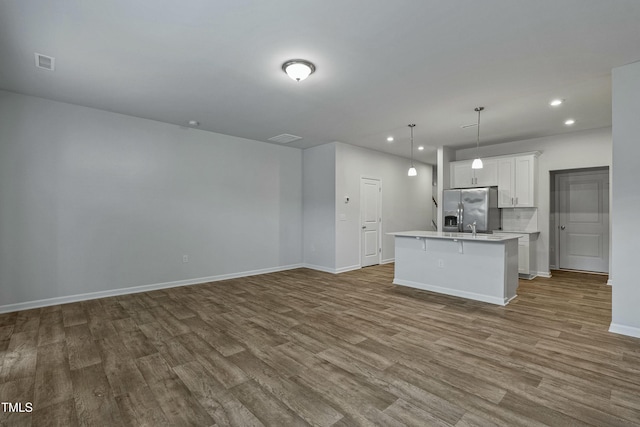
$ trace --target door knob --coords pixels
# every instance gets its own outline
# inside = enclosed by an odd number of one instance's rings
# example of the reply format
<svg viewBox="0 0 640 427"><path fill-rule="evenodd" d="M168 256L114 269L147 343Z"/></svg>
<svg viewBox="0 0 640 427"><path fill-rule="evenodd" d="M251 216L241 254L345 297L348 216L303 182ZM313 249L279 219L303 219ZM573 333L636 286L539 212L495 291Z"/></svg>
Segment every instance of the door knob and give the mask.
<svg viewBox="0 0 640 427"><path fill-rule="evenodd" d="M362 228L363 230L366 229L366 226L363 225Z"/></svg>
<svg viewBox="0 0 640 427"><path fill-rule="evenodd" d="M561 230L565 230L565 226L563 225L561 226L560 227Z"/></svg>

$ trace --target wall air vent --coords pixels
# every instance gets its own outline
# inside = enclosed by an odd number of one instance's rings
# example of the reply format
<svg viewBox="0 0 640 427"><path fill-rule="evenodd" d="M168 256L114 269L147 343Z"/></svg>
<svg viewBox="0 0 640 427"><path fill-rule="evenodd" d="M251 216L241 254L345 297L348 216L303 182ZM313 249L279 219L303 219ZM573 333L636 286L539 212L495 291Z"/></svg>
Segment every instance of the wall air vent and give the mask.
<svg viewBox="0 0 640 427"><path fill-rule="evenodd" d="M268 139L269 141L276 142L283 144L285 144L302 139L302 137L297 136L289 134L280 134L282 135L275 136Z"/></svg>
<svg viewBox="0 0 640 427"><path fill-rule="evenodd" d="M35 61L36 67L47 70L52 71L54 71L55 67L55 59L56 58L37 53L35 53Z"/></svg>

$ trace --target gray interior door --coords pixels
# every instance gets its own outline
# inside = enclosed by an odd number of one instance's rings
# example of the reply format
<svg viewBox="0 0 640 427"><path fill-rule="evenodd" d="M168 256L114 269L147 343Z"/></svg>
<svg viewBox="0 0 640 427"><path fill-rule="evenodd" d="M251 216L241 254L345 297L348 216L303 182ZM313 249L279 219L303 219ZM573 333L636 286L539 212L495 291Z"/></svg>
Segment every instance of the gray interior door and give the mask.
<svg viewBox="0 0 640 427"><path fill-rule="evenodd" d="M558 180L559 222L558 226L559 240L559 268L568 269L608 273L609 269L609 177L608 170L598 171L573 172L556 176Z"/></svg>

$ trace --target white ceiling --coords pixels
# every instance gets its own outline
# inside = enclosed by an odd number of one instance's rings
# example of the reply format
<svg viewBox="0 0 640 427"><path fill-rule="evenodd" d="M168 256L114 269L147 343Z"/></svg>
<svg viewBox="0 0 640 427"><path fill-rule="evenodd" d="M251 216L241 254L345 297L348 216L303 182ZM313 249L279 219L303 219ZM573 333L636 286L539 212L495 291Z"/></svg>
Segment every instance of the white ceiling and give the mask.
<svg viewBox="0 0 640 427"><path fill-rule="evenodd" d="M408 157L409 123L416 123L415 142L427 146L416 158L435 163L435 147L445 145L461 147L475 145L476 129L459 127L476 121L475 106L483 106L481 144L485 145L611 125L611 68L640 60L640 1L636 0L254 0L112 0L108 1L4 0L0 3L0 88L12 91L182 125L192 119L201 122L201 129L262 141L285 132L304 138L288 145L304 148L337 140ZM318 71L301 84L290 80L281 70L282 62L299 57L315 62ZM35 68L34 51L57 58L55 72ZM561 107L551 108L547 103L556 96L567 100ZM562 123L569 116L577 121L571 129ZM394 144L385 142L388 135L396 136Z"/></svg>

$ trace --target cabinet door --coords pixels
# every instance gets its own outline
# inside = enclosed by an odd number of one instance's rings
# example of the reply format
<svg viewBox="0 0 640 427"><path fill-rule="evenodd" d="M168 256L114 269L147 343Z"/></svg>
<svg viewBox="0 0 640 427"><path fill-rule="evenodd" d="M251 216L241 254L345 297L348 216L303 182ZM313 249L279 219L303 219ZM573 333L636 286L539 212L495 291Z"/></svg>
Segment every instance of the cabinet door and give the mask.
<svg viewBox="0 0 640 427"><path fill-rule="evenodd" d="M513 207L514 197L515 159L511 158L498 159L498 208L506 208Z"/></svg>
<svg viewBox="0 0 640 427"><path fill-rule="evenodd" d="M498 185L498 161L495 159L487 159L483 161L483 168L473 170L475 177L475 186L480 187L490 186L494 186Z"/></svg>
<svg viewBox="0 0 640 427"><path fill-rule="evenodd" d="M450 164L451 168L451 182L452 188L467 188L473 186L473 176L471 167L472 161L462 161L460 162L453 162Z"/></svg>
<svg viewBox="0 0 640 427"><path fill-rule="evenodd" d="M530 273L529 258L529 242L523 242L522 239L519 239L518 248L518 271L520 274L524 274L528 275Z"/></svg>
<svg viewBox="0 0 640 427"><path fill-rule="evenodd" d="M535 207L535 193L534 189L535 179L535 156L521 156L515 158L515 185L514 196L515 200L514 205L516 207Z"/></svg>

